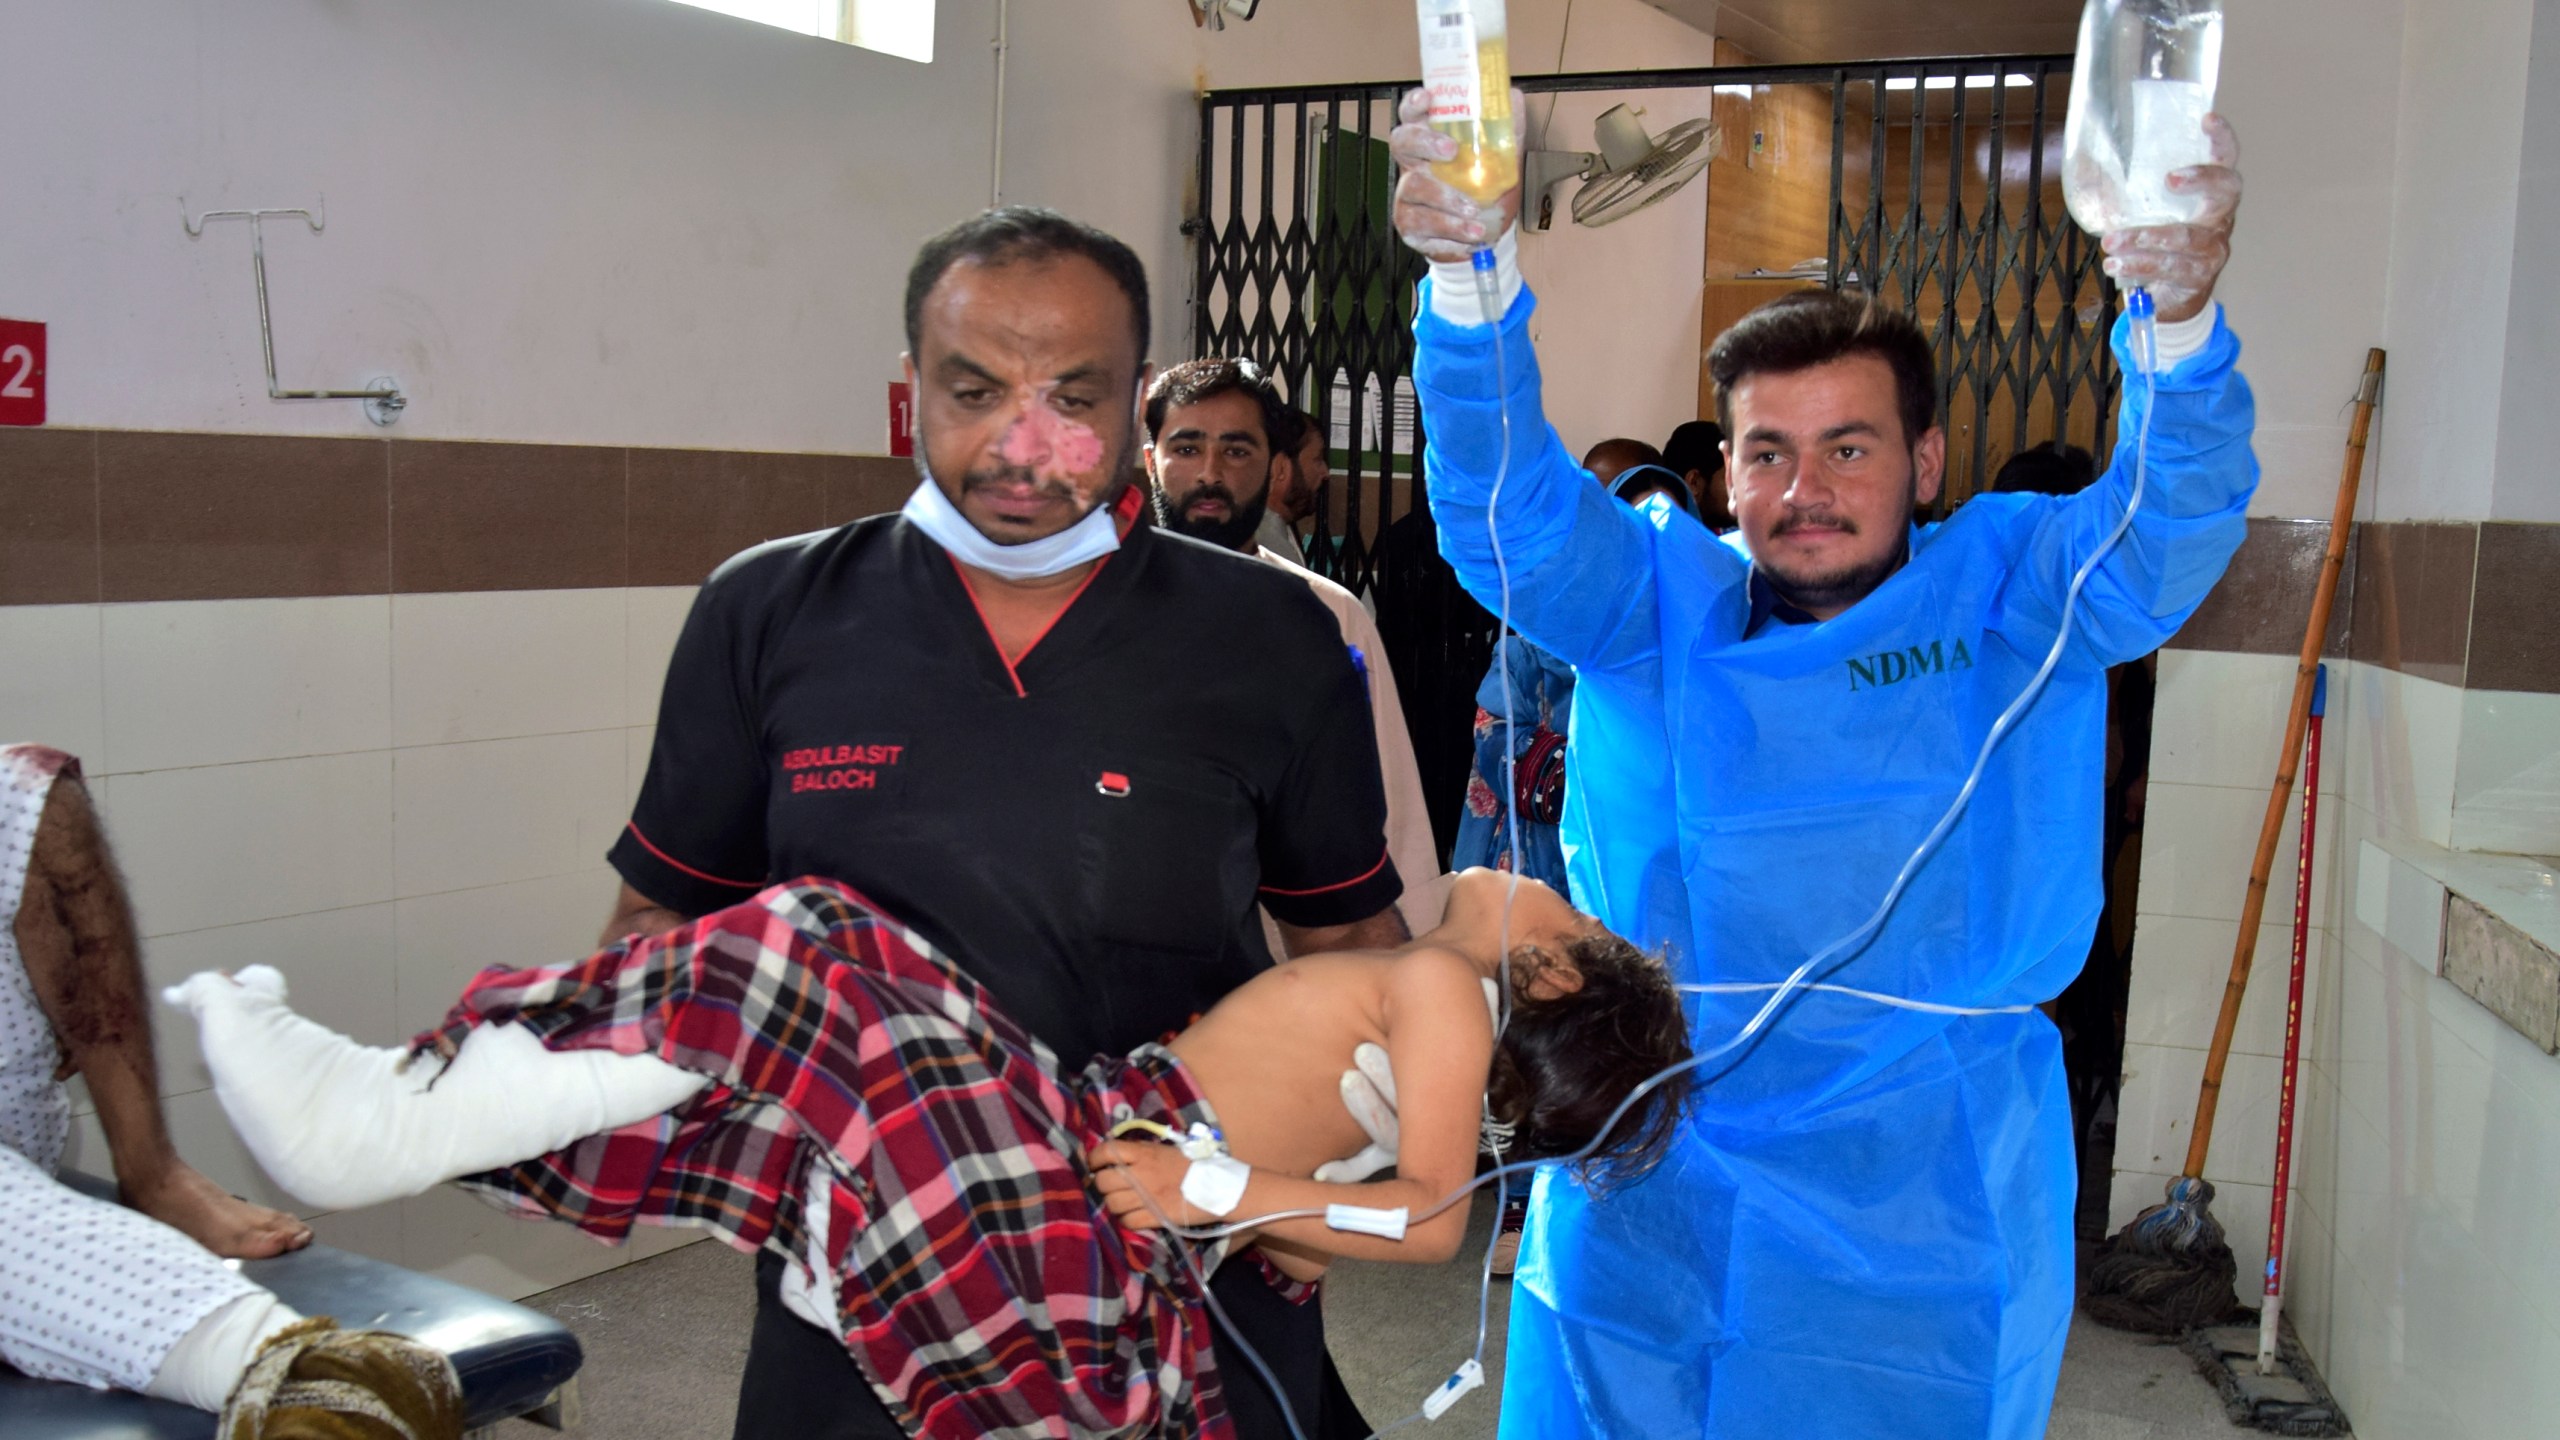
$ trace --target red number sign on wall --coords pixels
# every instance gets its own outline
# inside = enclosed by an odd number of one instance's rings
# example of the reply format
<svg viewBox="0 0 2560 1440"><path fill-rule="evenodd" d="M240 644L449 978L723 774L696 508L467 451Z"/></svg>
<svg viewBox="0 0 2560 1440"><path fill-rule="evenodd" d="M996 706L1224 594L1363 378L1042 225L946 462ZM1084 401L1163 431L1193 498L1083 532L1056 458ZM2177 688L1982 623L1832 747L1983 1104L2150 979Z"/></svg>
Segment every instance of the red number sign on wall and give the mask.
<svg viewBox="0 0 2560 1440"><path fill-rule="evenodd" d="M45 421L46 324L39 322L0 319L0 425L41 426Z"/></svg>
<svg viewBox="0 0 2560 1440"><path fill-rule="evenodd" d="M888 455L895 457L910 457L913 453L913 407L909 385L904 382L889 382Z"/></svg>

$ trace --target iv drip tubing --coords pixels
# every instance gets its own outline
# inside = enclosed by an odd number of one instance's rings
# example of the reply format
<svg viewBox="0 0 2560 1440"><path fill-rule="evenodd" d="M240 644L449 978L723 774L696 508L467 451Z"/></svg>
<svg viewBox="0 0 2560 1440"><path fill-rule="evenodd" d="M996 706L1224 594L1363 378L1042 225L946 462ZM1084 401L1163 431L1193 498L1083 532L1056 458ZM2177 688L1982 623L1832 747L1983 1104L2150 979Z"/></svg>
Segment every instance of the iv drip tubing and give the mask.
<svg viewBox="0 0 2560 1440"><path fill-rule="evenodd" d="M2134 318L2136 356L2145 376L2145 405L2137 432L2134 482L2123 516L2073 575L2066 593L2055 639L2035 673L1990 728L1966 780L1951 803L1903 865L1874 911L1859 925L1809 958L1783 981L1745 1025L1724 1043L1659 1072L1637 1086L1609 1115L1594 1140L1572 1155L1510 1164L1490 1170L1408 1220L1415 1225L1440 1214L1489 1181L1545 1164L1573 1165L1591 1157L1632 1107L1670 1078L1725 1056L1755 1038L1781 1006L1802 990L1816 988L1807 981L1830 960L1861 948L1881 927L1916 874L1968 806L1994 750L2041 691L2069 641L2077 600L2088 578L2122 538L2138 512L2147 481L2147 442L2157 387L2150 360L2154 352L2149 295L2137 290L2129 310ZM1223 1238L1273 1221L1322 1215L1322 1211L1286 1211L1253 1217L1212 1228L1183 1230L1193 1238ZM1935 1003L1852 991L1883 1003L1917 1008Z"/></svg>
<svg viewBox="0 0 2560 1440"><path fill-rule="evenodd" d="M1512 1015L1511 921L1523 863L1517 767L1519 753L1515 694L1511 685L1509 633L1512 583L1499 535L1498 509L1511 464L1512 421L1507 403L1498 407L1501 446L1487 506L1486 529L1498 575L1499 620L1494 640L1503 709L1504 795L1510 864L1498 937L1498 1010L1494 1038L1497 1052ZM1505 367L1495 253L1487 246L1471 255L1471 268L1481 311L1492 327L1498 386ZM1493 1249L1501 1243L1502 1210L1508 1206L1508 1178L1498 1179L1494 1234L1483 1257L1480 1276L1478 1326L1471 1357L1480 1368L1488 1336ZM1509 1164L1498 1142L1493 1153L1498 1176ZM1491 1134L1490 1093L1483 1102L1483 1115ZM1570 2L1565 19L1569 28Z"/></svg>
<svg viewBox="0 0 2560 1440"><path fill-rule="evenodd" d="M1818 988L1903 1008L1958 1014L2012 1013L2017 1007L1978 1010L1832 985L1813 978L1837 957L1845 965L1879 932L1911 882L1965 812L1997 747L2043 690L2069 642L2079 598L2090 576L2129 531L2147 488L2148 439L2157 397L2155 306L2148 290L2136 287L2126 294L2134 357L2143 378L2144 406L2136 431L2133 480L2124 511L2104 539L2075 570L2066 590L2053 641L2037 669L1991 726L1960 789L1896 874L1875 909L1862 923L1812 955L1774 987L1682 985L1691 993L1749 993L1766 987L1774 991L1744 1025L1723 1043L1652 1075L1623 1098L1585 1146L1568 1156L1498 1164L1408 1219L1408 1225L1430 1221L1492 1181L1505 1194L1510 1176L1549 1164L1574 1165L1593 1156L1634 1106L1668 1080L1722 1058L1748 1044L1795 994ZM1514 716L1502 641L1510 631L1510 578L1498 531L1498 505L1510 464L1511 417L1506 403L1499 405L1502 446L1487 507L1487 527L1497 574L1500 606L1496 642L1504 694L1506 740ZM1207 1296L1206 1279L1183 1242L1220 1240L1279 1221L1326 1216L1320 1208L1272 1212L1213 1227L1177 1226L1140 1186L1139 1192ZM1498 391L1505 383L1503 346L1490 250L1471 257L1485 322L1492 326ZM1502 920L1502 1012L1495 1031L1497 1046L1510 1009L1509 938L1510 904L1518 882L1518 821L1515 788L1509 808L1513 869ZM1211 1298L1209 1304L1230 1338L1272 1387L1293 1435L1306 1439L1267 1367ZM1476 1357L1480 1361L1490 1294L1481 1294ZM1372 1434L1372 1440L1422 1417L1418 1411ZM1490 1251L1483 1282L1489 1292Z"/></svg>

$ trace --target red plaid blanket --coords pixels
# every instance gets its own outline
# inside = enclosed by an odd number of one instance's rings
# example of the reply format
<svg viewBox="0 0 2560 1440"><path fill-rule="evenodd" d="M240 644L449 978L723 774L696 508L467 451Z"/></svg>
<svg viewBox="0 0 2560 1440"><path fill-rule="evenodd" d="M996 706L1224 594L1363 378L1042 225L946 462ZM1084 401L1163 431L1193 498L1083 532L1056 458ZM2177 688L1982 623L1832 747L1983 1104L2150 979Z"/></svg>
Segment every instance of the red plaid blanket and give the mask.
<svg viewBox="0 0 2560 1440"><path fill-rule="evenodd" d="M1199 1291L1158 1238L1122 1230L1096 1207L1082 1153L1118 1119L1131 1114L1177 1127L1213 1118L1180 1062L1157 1046L1102 1059L1062 1085L1053 1057L927 944L840 885L801 879L652 939L618 945L572 965L482 972L441 1026L414 1046L450 1055L475 1025L523 1022L552 1046L651 1054L716 1082L680 1110L463 1183L511 1210L558 1217L609 1241L623 1239L634 1221L707 1226L742 1250L771 1245L796 1262L804 1252L801 1187L813 1152L830 1173L828 1241L847 1346L884 1402L912 1434L936 1437L1230 1436Z"/></svg>

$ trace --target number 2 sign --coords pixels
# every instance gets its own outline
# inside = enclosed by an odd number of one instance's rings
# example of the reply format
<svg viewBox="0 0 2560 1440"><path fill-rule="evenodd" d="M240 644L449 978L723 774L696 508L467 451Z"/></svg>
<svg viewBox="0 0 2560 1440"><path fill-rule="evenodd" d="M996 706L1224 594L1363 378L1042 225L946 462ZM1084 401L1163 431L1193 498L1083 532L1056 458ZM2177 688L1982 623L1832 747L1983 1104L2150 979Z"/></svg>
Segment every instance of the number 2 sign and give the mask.
<svg viewBox="0 0 2560 1440"><path fill-rule="evenodd" d="M46 326L41 322L0 319L0 425L40 426L45 423L44 381L46 362Z"/></svg>

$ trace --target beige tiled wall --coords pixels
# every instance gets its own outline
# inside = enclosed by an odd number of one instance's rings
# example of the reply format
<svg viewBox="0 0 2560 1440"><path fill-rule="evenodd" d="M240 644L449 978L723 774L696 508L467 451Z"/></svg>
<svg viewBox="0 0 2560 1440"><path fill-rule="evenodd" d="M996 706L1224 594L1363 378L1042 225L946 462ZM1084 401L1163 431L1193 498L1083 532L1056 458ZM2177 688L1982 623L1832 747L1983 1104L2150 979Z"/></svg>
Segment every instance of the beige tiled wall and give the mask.
<svg viewBox="0 0 2560 1440"><path fill-rule="evenodd" d="M2560 1062L2434 973L2442 887L2360 862L2366 839L2547 844L2560 778L2560 696L2459 687L2358 660L2332 664L2293 1182L2288 1309L2363 1437L2504 1437L2548 1434L2560 1402L2560 1121ZM2111 1227L2159 1199L2164 1178L2179 1167L2293 674L2292 657L2174 650L2163 652ZM2254 1301L2265 1251L2285 971L2292 930L2292 823L2278 861L2207 1168L2239 1265L2243 1298Z"/></svg>
<svg viewBox="0 0 2560 1440"><path fill-rule="evenodd" d="M2302 1289L2295 1317L2339 1384L2362 1436L2497 1437L2548 1434L2560 1401L2560 1171L2560 1063L2438 975L2443 888L2364 862L2365 839L2421 840L2440 845L2480 837L2482 809L2515 799L2522 777L2560 771L2560 707L2550 695L2452 687L2360 663L2349 667L2351 706L2341 749L2352 761L2338 849L2328 866L2340 886L2329 911L2341 961L2320 989L2321 1026L2303 1079L2306 1224L2293 1251Z"/></svg>
<svg viewBox="0 0 2560 1440"><path fill-rule="evenodd" d="M2166 1181L2184 1166L2198 1085L2238 932L2248 877L2296 674L2291 656L2171 649L2161 654L2113 1185L2110 1229L2161 1198ZM2254 970L2228 1065L2206 1176L2218 1188L2215 1213L2228 1230L2244 1281L2263 1266L2273 1149L2274 1105L2284 1037L2285 987L2292 943L2301 793L2299 784L2287 810L2254 954ZM2306 969L2315 984L2328 963L2333 940L2322 920L2331 879L2322 857L2334 853L2343 776L2334 747L2324 763Z"/></svg>
<svg viewBox="0 0 2560 1440"><path fill-rule="evenodd" d="M2547 1434L2560 1401L2560 1255L2553 1197L2560 1196L2560 1063L2436 974L2432 956L2413 955L2358 919L2355 905L2341 902L2341 962L2321 990L2322 1029L2303 1078L2303 1224L2294 1247L2296 1321L2349 1406L2359 1434L2371 1437L2503 1437ZM2380 829L2371 815L2350 810L2351 830Z"/></svg>
<svg viewBox="0 0 2560 1440"><path fill-rule="evenodd" d="M2437 845L2450 844L2456 767L2464 744L2465 692L2448 684L2372 665L2353 665L2342 691L2343 725L2352 738L2339 755L2348 804L2388 833L2411 835Z"/></svg>
<svg viewBox="0 0 2560 1440"><path fill-rule="evenodd" d="M2483 690L2464 693L2461 725L2463 742L2453 781L2450 841L2452 848L2549 856L2560 855L2560 695Z"/></svg>
<svg viewBox="0 0 2560 1440"><path fill-rule="evenodd" d="M592 946L617 883L601 857L627 817L653 731L659 683L692 594L691 586L0 607L0 738L47 741L83 756L135 898L155 987L201 969L270 963L287 973L298 1009L370 1043L391 1044L438 1019L468 975L483 965L569 959ZM609 1251L564 1228L514 1221L454 1192L315 1219L323 1239L511 1296L529 1293L691 1238L680 1233ZM265 1181L224 1122L184 1016L157 1015L163 1090L180 1150L222 1183L271 1203L292 1204ZM84 1103L72 1162L103 1171L105 1151Z"/></svg>

